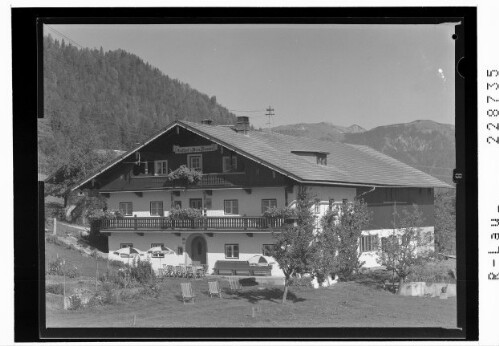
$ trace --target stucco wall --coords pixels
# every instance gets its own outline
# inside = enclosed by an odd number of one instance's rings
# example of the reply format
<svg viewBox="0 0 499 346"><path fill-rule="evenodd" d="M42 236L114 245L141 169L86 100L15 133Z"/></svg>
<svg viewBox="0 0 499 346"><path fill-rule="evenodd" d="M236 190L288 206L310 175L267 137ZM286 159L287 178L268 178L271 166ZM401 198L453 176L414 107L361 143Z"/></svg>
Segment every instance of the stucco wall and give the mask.
<svg viewBox="0 0 499 346"><path fill-rule="evenodd" d="M124 259L112 253L120 248L120 243L133 243L134 247L142 251L146 251L151 247L151 243L162 243L176 252L178 247L182 246L184 250L184 255L168 255L160 261L159 259L152 259L153 268L157 270L161 265L166 264L176 265L182 263L191 263L190 257L186 250L186 246L185 242L191 233L182 233L180 237L173 234L154 233L146 234L140 236L135 233L113 233L109 238L109 259L120 260L126 263L129 259ZM262 255L262 244L273 244L272 234L256 234L252 237L249 237L245 234L237 234L215 233L212 238L202 234L207 243L207 263L209 267L208 273L212 273L216 261L221 260L227 260L225 257L225 244L239 244L239 260L244 261L255 255ZM282 272L279 268L277 264L273 264L272 276L283 276ZM141 259L146 259L144 255Z"/></svg>
<svg viewBox="0 0 499 346"><path fill-rule="evenodd" d="M237 199L239 208L239 216L262 216L261 207L262 199L276 199L278 207L285 207L285 196L284 187L273 187L271 188L253 188L249 194L244 190L240 189L218 190L213 190L211 196L204 194L202 190L193 190L181 191L179 196L173 195L173 201L181 201L183 208L189 208L189 199L200 198L211 198L211 208L207 210L207 216L224 216L224 200ZM127 192L117 193L111 193L107 200L107 205L109 209L118 210L120 202L133 202L133 215L140 217L150 217L150 201L162 201L164 210L166 216L171 208L172 192L168 191L155 191L153 192L144 192L141 197L134 193Z"/></svg>
<svg viewBox="0 0 499 346"><path fill-rule="evenodd" d="M367 268L378 267L381 265L376 261L379 257L375 250L370 252L363 252L360 257L360 262L365 261L363 267ZM378 235L379 245L380 250L381 248L381 237L388 237L392 235L394 230L392 229L380 229L378 230L363 231L361 235ZM434 227L433 226L429 227L421 227L423 233L429 233L434 234ZM428 250L434 250L433 242L429 247L425 248Z"/></svg>

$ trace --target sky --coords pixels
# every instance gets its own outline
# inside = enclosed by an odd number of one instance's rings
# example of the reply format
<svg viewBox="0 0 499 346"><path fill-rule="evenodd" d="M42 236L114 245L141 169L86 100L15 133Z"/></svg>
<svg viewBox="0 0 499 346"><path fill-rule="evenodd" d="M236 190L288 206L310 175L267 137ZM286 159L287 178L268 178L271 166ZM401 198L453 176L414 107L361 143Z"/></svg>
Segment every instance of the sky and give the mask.
<svg viewBox="0 0 499 346"><path fill-rule="evenodd" d="M378 126L425 119L454 124L454 82L455 78L454 59L454 23L435 25L335 25L331 24L305 25L257 25L253 24L215 25L44 25L45 33L83 47L108 50L123 49L140 57L170 77L177 79L210 96L216 96L218 102L236 114L248 116L255 127L267 127L268 118L265 109L270 106L275 110L271 125L327 122L342 126L356 124L368 129Z"/></svg>

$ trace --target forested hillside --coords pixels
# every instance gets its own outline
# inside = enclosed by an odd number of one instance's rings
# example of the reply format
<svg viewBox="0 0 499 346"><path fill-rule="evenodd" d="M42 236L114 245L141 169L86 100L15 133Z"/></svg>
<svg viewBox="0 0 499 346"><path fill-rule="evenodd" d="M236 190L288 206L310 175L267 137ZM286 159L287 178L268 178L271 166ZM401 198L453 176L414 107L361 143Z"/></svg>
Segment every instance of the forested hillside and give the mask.
<svg viewBox="0 0 499 346"><path fill-rule="evenodd" d="M199 121L208 117L218 124L234 123L235 116L217 103L215 96L208 96L175 79L169 77L137 56L121 50L105 52L101 49L81 49L49 37L44 37L44 119L39 121L38 136L39 172L49 174L62 165L76 158L78 153L89 153L95 149L113 149L126 150L133 146L176 119L186 119L192 121Z"/></svg>

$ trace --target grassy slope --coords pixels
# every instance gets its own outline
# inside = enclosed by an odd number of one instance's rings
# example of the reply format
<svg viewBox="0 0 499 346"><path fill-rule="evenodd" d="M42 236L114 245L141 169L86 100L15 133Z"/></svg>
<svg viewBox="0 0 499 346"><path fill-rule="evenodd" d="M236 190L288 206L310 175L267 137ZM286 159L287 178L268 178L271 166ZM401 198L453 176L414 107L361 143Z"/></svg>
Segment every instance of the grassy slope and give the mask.
<svg viewBox="0 0 499 346"><path fill-rule="evenodd" d="M81 277L82 276L95 277L96 269L96 261L98 261L98 267L100 272L106 269L107 265L107 260L100 258L97 260L96 258L83 256L80 252L72 249L69 249L64 246L58 245L51 243L46 243L45 254L45 264L47 269L49 262L54 261L58 256L64 258L67 266L72 265L76 266Z"/></svg>

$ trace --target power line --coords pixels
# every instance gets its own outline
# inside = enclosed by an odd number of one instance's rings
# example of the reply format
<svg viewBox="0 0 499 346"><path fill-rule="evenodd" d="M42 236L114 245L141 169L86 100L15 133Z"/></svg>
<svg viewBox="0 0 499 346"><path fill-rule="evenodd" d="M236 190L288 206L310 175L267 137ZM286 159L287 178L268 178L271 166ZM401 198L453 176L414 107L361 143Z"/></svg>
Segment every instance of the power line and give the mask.
<svg viewBox="0 0 499 346"><path fill-rule="evenodd" d="M240 112L251 113L255 113L264 112L265 110L266 109L256 110L237 110L229 109L230 112Z"/></svg>
<svg viewBox="0 0 499 346"><path fill-rule="evenodd" d="M60 32L50 26L46 24L45 24L50 30L60 35L60 36L65 38L74 44L78 46L83 49L85 49L85 47L84 47L78 43L74 40Z"/></svg>

